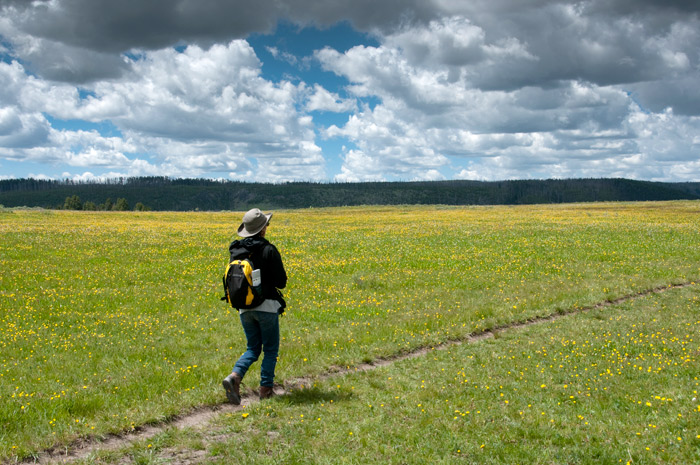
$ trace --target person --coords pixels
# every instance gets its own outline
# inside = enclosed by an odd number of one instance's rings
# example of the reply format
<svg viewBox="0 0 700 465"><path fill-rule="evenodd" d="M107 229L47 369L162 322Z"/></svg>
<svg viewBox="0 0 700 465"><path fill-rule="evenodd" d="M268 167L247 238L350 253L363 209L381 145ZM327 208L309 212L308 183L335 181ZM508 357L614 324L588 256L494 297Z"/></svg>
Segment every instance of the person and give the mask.
<svg viewBox="0 0 700 465"><path fill-rule="evenodd" d="M259 395L262 400L274 396L273 385L280 344L279 316L284 312L286 304L279 289L285 289L287 282L287 275L278 249L265 238L272 214L265 214L257 207L246 212L237 233L242 239L233 241L229 246L230 260L249 255L254 267L260 270L262 293L265 300L257 307L249 309L239 309L240 320L247 342L247 349L237 361L231 373L222 382L229 402L237 405L241 403L240 385L250 366L257 361L261 353L264 354L261 366L260 388Z"/></svg>

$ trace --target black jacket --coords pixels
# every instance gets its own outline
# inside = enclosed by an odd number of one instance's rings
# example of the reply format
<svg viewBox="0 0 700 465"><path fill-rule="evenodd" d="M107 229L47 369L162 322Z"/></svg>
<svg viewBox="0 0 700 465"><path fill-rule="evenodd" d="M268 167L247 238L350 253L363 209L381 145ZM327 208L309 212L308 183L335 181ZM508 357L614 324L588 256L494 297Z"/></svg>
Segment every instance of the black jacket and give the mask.
<svg viewBox="0 0 700 465"><path fill-rule="evenodd" d="M287 275L279 252L275 246L266 239L261 237L250 237L240 240L236 240L231 243L229 248L230 256L230 260L245 258L249 258L252 262L255 269L260 269L261 281L263 292L263 297L266 299L278 300L285 309L286 304L279 289L285 289L287 282Z"/></svg>

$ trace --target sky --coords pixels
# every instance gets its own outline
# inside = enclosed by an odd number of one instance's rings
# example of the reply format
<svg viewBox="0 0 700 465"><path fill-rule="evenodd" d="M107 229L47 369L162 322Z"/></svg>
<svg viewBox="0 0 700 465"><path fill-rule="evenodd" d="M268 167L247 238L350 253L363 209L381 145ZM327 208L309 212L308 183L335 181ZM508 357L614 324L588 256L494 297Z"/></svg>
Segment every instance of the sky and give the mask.
<svg viewBox="0 0 700 465"><path fill-rule="evenodd" d="M326 182L588 178L622 178L669 182L700 181L700 0L352 0L0 0L0 179L17 178L100 180L117 177L156 176L271 182L305 181Z"/></svg>

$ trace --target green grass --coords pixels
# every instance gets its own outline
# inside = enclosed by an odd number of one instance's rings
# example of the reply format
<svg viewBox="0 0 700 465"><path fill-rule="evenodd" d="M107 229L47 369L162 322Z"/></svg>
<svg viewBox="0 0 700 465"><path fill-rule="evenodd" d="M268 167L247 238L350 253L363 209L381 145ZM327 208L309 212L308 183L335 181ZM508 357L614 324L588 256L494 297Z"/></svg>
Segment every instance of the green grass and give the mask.
<svg viewBox="0 0 700 465"><path fill-rule="evenodd" d="M287 314L282 321L282 347L277 381L324 373L335 366L345 367L466 336L473 332L585 306L659 286L696 280L700 273L700 204L696 202L476 208L434 207L319 209L275 212L268 235L281 251L290 277ZM240 213L109 213L16 211L0 215L0 301L2 324L0 336L0 419L5 427L0 434L0 458L27 457L53 445L65 445L81 437L97 437L169 418L193 407L224 402L220 383L244 348L244 338L235 314L218 300L227 247L240 220ZM348 407L347 426L356 425L355 439L378 426L355 400L359 393L341 384L341 388L308 393L307 408L316 408L317 397ZM395 385L367 373L376 395L397 389L400 397L410 392L410 383ZM257 420L232 423L232 440ZM448 373L469 367L443 360L438 365ZM528 432L532 425L514 416L508 424ZM416 418L425 426L438 421L438 411ZM257 386L258 376L253 369L244 382L247 388ZM492 342L504 347L510 336L505 332ZM372 433L403 436L398 427ZM371 396L366 399L378 413L378 404ZM283 432L284 424L277 419L274 427ZM444 436L439 427L429 434Z"/></svg>
<svg viewBox="0 0 700 465"><path fill-rule="evenodd" d="M311 389L298 391L287 397L254 405L247 417L232 415L220 423L231 432L229 438L210 448L212 463L356 463L543 463L698 463L700 459L700 402L698 398L700 350L700 291L695 288L654 295L618 306L580 314L518 330L503 332L500 338L433 351L426 356L400 361L388 367L316 382Z"/></svg>
<svg viewBox="0 0 700 465"><path fill-rule="evenodd" d="M206 430L169 430L153 438L143 440L110 455L94 454L83 463L116 463L128 456L138 463L172 463L195 456L207 463L312 464L439 464L468 463L491 464L514 463L542 464L561 463L591 464L608 463L698 463L700 459L700 412L698 366L700 359L700 288L690 287L644 297L615 306L575 314L523 328L502 331L499 338L449 346L420 357L401 360L373 370L320 379L288 395L253 405L236 413L223 415Z"/></svg>

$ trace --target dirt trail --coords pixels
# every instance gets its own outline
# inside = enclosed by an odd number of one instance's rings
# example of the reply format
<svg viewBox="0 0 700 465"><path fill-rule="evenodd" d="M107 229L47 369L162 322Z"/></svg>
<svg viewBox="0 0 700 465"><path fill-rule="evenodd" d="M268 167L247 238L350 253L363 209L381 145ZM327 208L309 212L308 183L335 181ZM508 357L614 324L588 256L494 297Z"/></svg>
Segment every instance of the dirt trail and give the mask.
<svg viewBox="0 0 700 465"><path fill-rule="evenodd" d="M250 391L242 394L241 406L225 404L197 408L187 413L156 425L147 425L137 428L132 432L108 436L104 438L83 440L61 448L45 451L35 458L20 463L26 464L35 463L41 464L68 463L87 458L98 451L116 450L125 447L134 442L149 439L169 428L184 429L184 428L203 429L218 415L237 412L247 406L260 401L256 395ZM315 381L343 375L353 372L372 370L376 368L389 365L399 361L423 356L433 350L440 350L456 345L475 342L492 337L497 333L555 320L571 315L620 304L653 294L694 285L695 281L659 287L621 297L614 300L601 302L591 306L572 309L548 316L535 318L522 322L512 323L470 334L462 338L447 341L437 345L419 348L413 351L345 368L334 367L325 373L314 377L303 377L285 381L283 386L275 386L275 394L284 395L294 390L311 387ZM174 452L170 458L174 463L183 464L196 463L203 459L204 451L191 451L191 453Z"/></svg>

